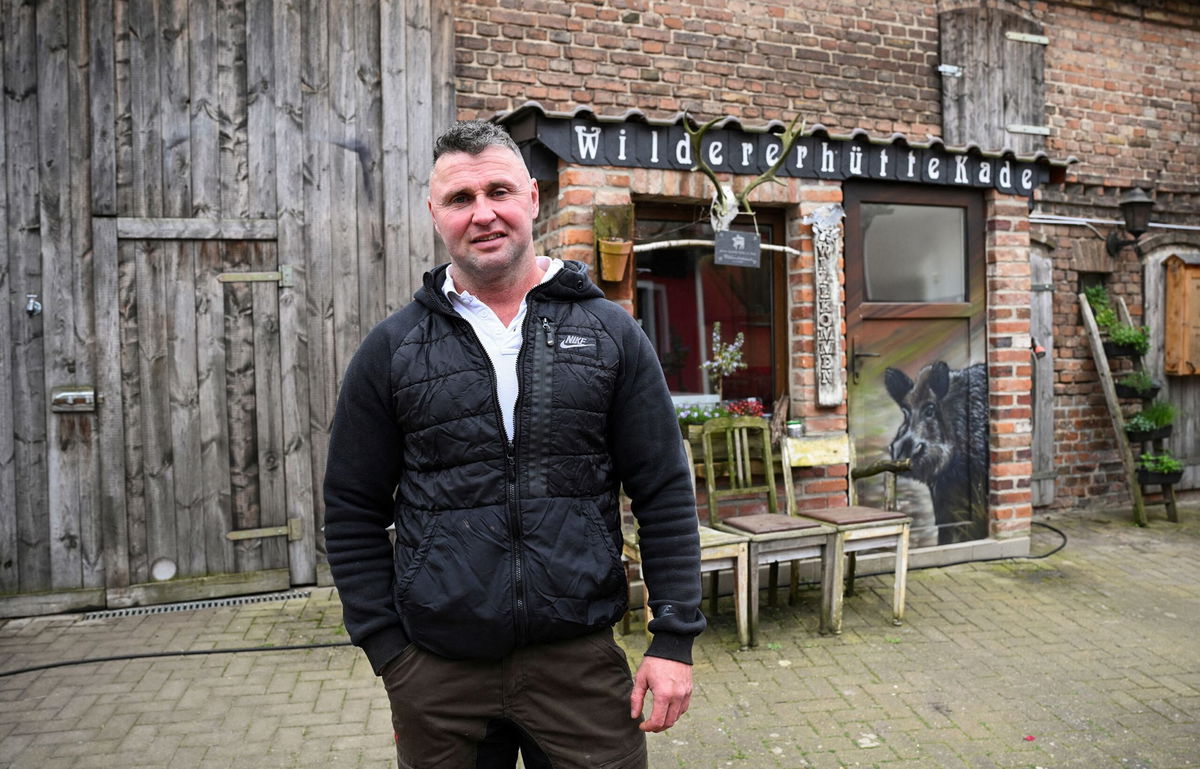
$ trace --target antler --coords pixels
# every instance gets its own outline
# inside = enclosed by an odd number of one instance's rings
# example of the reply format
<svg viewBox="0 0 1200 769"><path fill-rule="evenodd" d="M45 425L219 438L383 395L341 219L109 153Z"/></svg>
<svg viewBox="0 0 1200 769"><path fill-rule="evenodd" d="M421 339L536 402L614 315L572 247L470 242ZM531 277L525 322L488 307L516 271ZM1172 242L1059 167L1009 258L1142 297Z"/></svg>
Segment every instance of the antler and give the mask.
<svg viewBox="0 0 1200 769"><path fill-rule="evenodd" d="M704 161L701 151L701 141L703 136L721 117L715 118L702 125L696 131L691 128L689 117L685 111L684 120L684 128L690 140L692 155L696 160L697 166L712 182L716 190L710 216L714 231L726 229L736 215L736 201L727 200L726 192L727 188L730 196L734 195L732 190L722 185L712 168Z"/></svg>
<svg viewBox="0 0 1200 769"><path fill-rule="evenodd" d="M768 170L751 181L737 196L737 204L745 213L753 213L748 201L748 197L751 191L761 184L767 181L773 181L783 184L776 177L776 172L784 165L788 154L796 141L801 135L805 129L807 123L802 123L797 131L796 124L801 115L797 114L780 137L783 145L778 159Z"/></svg>

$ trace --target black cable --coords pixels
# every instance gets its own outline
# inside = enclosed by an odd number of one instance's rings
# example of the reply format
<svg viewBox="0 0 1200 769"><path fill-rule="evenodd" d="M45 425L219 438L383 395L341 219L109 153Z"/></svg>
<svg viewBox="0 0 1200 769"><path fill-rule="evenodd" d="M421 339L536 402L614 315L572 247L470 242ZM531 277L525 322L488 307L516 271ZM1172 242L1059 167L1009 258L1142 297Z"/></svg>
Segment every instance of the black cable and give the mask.
<svg viewBox="0 0 1200 769"><path fill-rule="evenodd" d="M267 647L243 647L235 648L180 651L152 652L61 661L7 671L0 671L0 678L31 672L57 668L96 663L179 656L192 656L235 653L285 651L340 647L352 645L349 641Z"/></svg>
<svg viewBox="0 0 1200 769"><path fill-rule="evenodd" d="M351 646L350 641L269 647L248 647L183 651L153 652L62 661L7 671L0 671L0 678L31 672L86 664L178 656L191 656L221 654L302 650ZM1061 541L1055 548L1041 555L1015 556L1001 556L986 558L968 559L949 563L910 567L909 571L948 567L965 564L1006 560L1025 560L1044 559L1062 550L1068 542L1068 537L1063 531L1043 522L1031 521L1032 525L1041 526L1061 536ZM857 574L855 578L891 575L891 571ZM812 586L820 583L805 583Z"/></svg>

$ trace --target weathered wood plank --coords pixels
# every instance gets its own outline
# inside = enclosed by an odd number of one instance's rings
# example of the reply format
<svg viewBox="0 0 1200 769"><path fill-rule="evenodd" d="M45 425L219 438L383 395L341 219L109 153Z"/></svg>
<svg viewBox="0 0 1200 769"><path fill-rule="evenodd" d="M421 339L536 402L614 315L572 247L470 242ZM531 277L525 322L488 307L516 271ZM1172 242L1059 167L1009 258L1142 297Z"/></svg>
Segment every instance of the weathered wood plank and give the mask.
<svg viewBox="0 0 1200 769"><path fill-rule="evenodd" d="M100 588L74 590L38 592L32 592L0 598L0 619L58 614L103 607L105 599L104 589Z"/></svg>
<svg viewBox="0 0 1200 769"><path fill-rule="evenodd" d="M113 216L117 213L116 190L116 120L115 41L113 0L92 0L88 6L89 44L89 62L88 66L91 140L91 207L93 215Z"/></svg>
<svg viewBox="0 0 1200 769"><path fill-rule="evenodd" d="M193 576L205 574L207 569L203 547L196 546L204 540L204 522L202 507L199 389L197 365L197 327L194 242L162 243L165 270L167 326L170 447L177 470L174 474L174 510L178 575Z"/></svg>
<svg viewBox="0 0 1200 769"><path fill-rule="evenodd" d="M232 528L226 388L225 384L224 285L218 282L217 275L225 269L221 242L205 241L197 244L196 267L196 318L199 410L200 460L198 470L200 475L201 499L199 515L203 522L203 536L196 544L203 543L207 568L210 573L226 573L234 569L233 545L224 536Z"/></svg>
<svg viewBox="0 0 1200 769"><path fill-rule="evenodd" d="M124 217L116 219L118 236L123 239L242 240L274 240L277 235L277 224L275 219L212 219L190 218L136 218Z"/></svg>
<svg viewBox="0 0 1200 769"><path fill-rule="evenodd" d="M131 33L129 48L132 127L132 211L120 211L138 216L163 216L163 148L161 124L161 105L159 31L159 3L155 0L130 0L128 22Z"/></svg>
<svg viewBox="0 0 1200 769"><path fill-rule="evenodd" d="M430 53L432 44L431 22L432 12L429 0L410 0L406 7L407 107L414 118L408 121L408 139L409 153L407 193L410 233L410 285L416 287L421 285L423 274L435 265L434 232L426 204L428 193L428 178L432 166L433 124L432 70Z"/></svg>
<svg viewBox="0 0 1200 769"><path fill-rule="evenodd" d="M1177 414L1169 444L1172 454L1185 463L1184 477L1175 486L1176 491L1200 488L1200 378L1185 376L1166 376L1165 371L1165 336L1171 321L1166 315L1165 298L1166 284L1165 258L1177 251L1173 249L1152 253L1146 257L1143 271L1144 321L1150 330L1150 348L1143 358L1144 366L1154 380L1164 387L1158 399L1170 401L1176 408Z"/></svg>
<svg viewBox="0 0 1200 769"><path fill-rule="evenodd" d="M229 450L228 457L231 486L231 508L234 529L255 528L261 526L260 492L258 477L254 352L253 304L250 284L226 283L224 309L225 379ZM254 539L235 544L235 562L237 571L253 571L262 568L261 544ZM227 270L246 270L252 267L247 244L235 241L224 244L225 257L224 262Z"/></svg>
<svg viewBox="0 0 1200 769"><path fill-rule="evenodd" d="M454 123L457 117L455 79L455 51L454 8L452 3L435 3L432 9L431 51L432 75L433 132L435 136L440 135Z"/></svg>
<svg viewBox="0 0 1200 769"><path fill-rule="evenodd" d="M192 216L214 218L221 216L219 121L218 114L220 107L218 93L216 19L216 0L191 0L188 7L188 37L190 69L190 143Z"/></svg>
<svg viewBox="0 0 1200 769"><path fill-rule="evenodd" d="M335 354L334 364L339 380L361 340L356 214L357 207L359 168L359 119L355 94L357 79L356 43L354 21L354 1L334 0L329 3L330 117L329 135L331 144L331 212Z"/></svg>
<svg viewBox="0 0 1200 769"><path fill-rule="evenodd" d="M43 301L43 286L39 203L39 146L38 63L35 6L27 3L10 3L5 15L4 66L7 158L6 169L8 196L7 227L11 288L20 307L25 307L25 295L31 294ZM48 590L51 577L48 515L47 434L45 407L45 354L42 337L45 314L32 317L21 311L11 311L12 394L15 483L23 492L16 499L18 546L22 556L17 563L21 591Z"/></svg>
<svg viewBox="0 0 1200 769"><path fill-rule="evenodd" d="M304 238L305 216L304 208L302 100L300 74L302 28L299 4L292 3L276 9L274 16L275 137L278 226L277 258L280 265L291 265L297 284L279 288L281 388L287 518L301 521L301 540L288 543L288 560L293 584L313 584L316 580L316 535L309 432L309 385L305 365L308 359L307 328L304 313L306 306L306 258Z"/></svg>
<svg viewBox="0 0 1200 769"><path fill-rule="evenodd" d="M216 21L217 39L217 83L220 157L219 158L220 210L223 217L244 218L248 217L249 203L247 113L246 92L244 86L246 75L246 21L243 0L218 0Z"/></svg>
<svg viewBox="0 0 1200 769"><path fill-rule="evenodd" d="M175 510L174 475L170 421L170 349L168 341L168 309L171 305L166 265L174 259L178 244L139 240L135 245L137 261L137 288L139 343L139 371L142 388L140 403L144 433L143 459L145 470L147 555L151 566L160 558L170 559L178 566L180 562Z"/></svg>
<svg viewBox="0 0 1200 769"><path fill-rule="evenodd" d="M125 491L128 532L128 576L133 583L149 580L149 562L147 552L147 518L144 457L142 385L140 357L137 251L135 242L118 242L118 285L117 302L120 333L121 398L123 405L125 461Z"/></svg>
<svg viewBox="0 0 1200 769"><path fill-rule="evenodd" d="M286 525L287 515L282 414L282 391L280 361L280 338L278 288L275 283L256 283L251 287L252 305L255 424L257 431L257 458L260 511L259 527ZM286 537L263 538L261 545L263 568L287 567L288 550ZM270 270L277 267L274 244L251 244L253 269Z"/></svg>
<svg viewBox="0 0 1200 769"><path fill-rule="evenodd" d="M309 384L311 455L311 474L314 479L323 479L330 426L336 397L337 379L334 332L331 212L330 125L330 88L328 6L324 0L307 0L304 9L303 44L301 54L305 152L305 247L308 273L306 318L308 330L307 365ZM321 493L313 493L315 524L319 530L323 520L323 501Z"/></svg>
<svg viewBox="0 0 1200 769"><path fill-rule="evenodd" d="M190 96L188 0L166 0L162 5L160 67L160 103L163 143L163 214L172 217L187 217L192 215L191 188Z"/></svg>
<svg viewBox="0 0 1200 769"><path fill-rule="evenodd" d="M1054 472L1056 468L1054 434L1054 327L1053 306L1054 292L1050 290L1038 290L1033 293L1031 312L1031 333L1034 344L1041 346L1045 353L1042 357L1033 357L1034 400L1032 434L1033 466L1032 493L1034 506L1046 506L1053 502L1055 490ZM1032 282L1035 286L1053 286L1052 260L1046 255L1033 250L1031 254Z"/></svg>
<svg viewBox="0 0 1200 769"><path fill-rule="evenodd" d="M91 141L90 88L88 70L90 59L89 36L89 7L85 4L70 2L67 6L68 41L67 92L70 159L67 170L70 204L66 210L70 225L70 259L72 263L72 302L76 310L74 321L75 350L73 382L95 383L95 376L94 271L91 218ZM82 586L97 587L104 584L102 552L103 545L99 507L99 446L95 432L96 418L94 414L73 414L76 431L77 494L80 506L79 530Z"/></svg>
<svg viewBox="0 0 1200 769"><path fill-rule="evenodd" d="M221 574L212 576L133 585L128 587L107 591L105 598L108 607L114 609L138 606L201 600L284 590L288 589L288 573L286 569L278 569L242 574Z"/></svg>
<svg viewBox="0 0 1200 769"><path fill-rule="evenodd" d="M129 533L126 516L126 478L121 361L121 323L118 304L118 267L115 219L96 217L92 221L95 310L96 392L101 397L96 406L96 429L99 458L97 476L99 494L98 513L100 521L104 586L111 588L129 585Z"/></svg>
<svg viewBox="0 0 1200 769"><path fill-rule="evenodd" d="M129 20L130 13L129 0L113 0L113 22L114 119L113 130L115 176L116 214L129 216L145 215L145 211L139 211L135 203L134 132L133 105L132 38Z"/></svg>
<svg viewBox="0 0 1200 769"><path fill-rule="evenodd" d="M273 0L245 0L247 137L248 187L249 216L275 218L276 214L276 182L274 120L274 33L272 13Z"/></svg>
<svg viewBox="0 0 1200 769"><path fill-rule="evenodd" d="M0 440L0 553L4 554L0 559L0 593L16 592L19 587L18 563L20 558L17 517L15 452L14 439L13 382L13 328L7 308L0 312L0 384ZM16 297L17 302L21 298L13 288L15 277L10 277L10 255L7 238L11 227L8 217L8 178L6 172L0 172L0 223L4 228L4 234L0 236L0 297ZM0 130L8 131L5 119L8 94L5 77L6 62L3 55L4 27L8 22L9 2L0 2ZM0 142L0 169L8 169L7 140Z"/></svg>
<svg viewBox="0 0 1200 769"><path fill-rule="evenodd" d="M1036 21L1022 18L1014 14L1005 14L1006 18L1000 33L1003 91L1002 116L1005 144L1020 154L1031 154L1044 148L1045 136L1034 134L1015 133L1007 130L1010 125L1045 126L1044 63L1045 45L1003 37L1004 30L1041 36L1043 29Z"/></svg>
<svg viewBox="0 0 1200 769"><path fill-rule="evenodd" d="M356 209L360 325L364 330L383 320L386 313L386 284L383 237L383 199L380 134L382 119L382 102L380 68L380 6L378 0L358 0L354 6L357 85L355 91L357 102L356 146L359 170L359 184Z"/></svg>
<svg viewBox="0 0 1200 769"><path fill-rule="evenodd" d="M386 300L388 312L394 311L408 302L414 291L407 262L411 255L407 200L408 184L408 105L400 95L406 93L406 56L404 0L382 0L380 7L381 25L381 75L384 98L381 126L383 194L384 250L390 258L386 278Z"/></svg>

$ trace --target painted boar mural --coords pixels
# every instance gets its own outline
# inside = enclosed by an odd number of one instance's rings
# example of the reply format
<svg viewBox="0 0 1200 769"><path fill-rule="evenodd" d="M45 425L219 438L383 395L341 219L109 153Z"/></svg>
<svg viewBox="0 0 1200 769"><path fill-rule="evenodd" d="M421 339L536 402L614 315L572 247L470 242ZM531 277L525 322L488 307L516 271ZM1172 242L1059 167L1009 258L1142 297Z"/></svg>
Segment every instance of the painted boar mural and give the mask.
<svg viewBox="0 0 1200 769"><path fill-rule="evenodd" d="M984 363L953 371L944 361L937 361L922 368L913 379L898 369L889 367L884 374L885 388L901 409L903 421L889 447L892 460L911 459L910 477L927 486L931 496L939 544L967 541L986 537L988 470L987 372Z"/></svg>

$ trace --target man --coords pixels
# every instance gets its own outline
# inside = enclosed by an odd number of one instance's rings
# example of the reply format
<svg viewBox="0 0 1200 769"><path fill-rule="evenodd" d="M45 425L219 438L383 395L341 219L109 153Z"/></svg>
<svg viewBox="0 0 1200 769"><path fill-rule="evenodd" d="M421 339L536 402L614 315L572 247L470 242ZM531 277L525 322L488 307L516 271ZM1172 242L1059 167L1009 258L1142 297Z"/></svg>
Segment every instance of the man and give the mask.
<svg viewBox="0 0 1200 769"><path fill-rule="evenodd" d="M535 256L532 229L540 197L515 145L502 128L484 121L452 126L436 143L428 206L452 262L427 274L413 301L371 331L347 369L335 414L324 488L328 558L341 597L347 630L385 682L391 704L400 767L487 767L499 751L510 756L514 738L555 767L645 767L645 732L666 730L687 710L691 695L691 644L706 622L700 612L699 551L694 499L671 402L656 355L637 324L587 279L584 265ZM611 629L626 608L627 590L622 563L618 492L623 484L638 522L655 635L633 682ZM647 689L654 701L648 719L639 724ZM385 528L395 523L394 549Z"/></svg>

